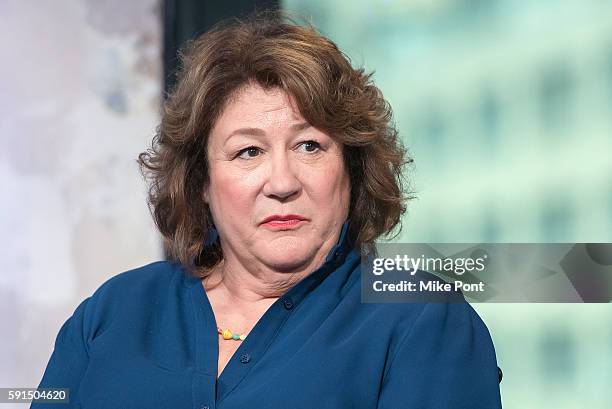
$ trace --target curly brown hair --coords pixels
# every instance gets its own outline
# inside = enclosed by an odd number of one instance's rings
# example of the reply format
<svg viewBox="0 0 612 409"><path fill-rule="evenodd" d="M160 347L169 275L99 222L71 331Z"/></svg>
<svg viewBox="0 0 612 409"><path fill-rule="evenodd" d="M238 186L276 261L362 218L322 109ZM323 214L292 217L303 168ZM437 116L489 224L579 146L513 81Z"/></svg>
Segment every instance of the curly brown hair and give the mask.
<svg viewBox="0 0 612 409"><path fill-rule="evenodd" d="M163 105L162 118L152 142L152 147L138 156L141 171L149 184L148 202L155 222L163 236L168 253L197 276L203 277L224 258L219 242L212 239L214 225L209 208L202 198L202 193L209 180L206 150L208 135L226 103L241 87L254 82L265 88L278 87L293 98L305 120L343 144L344 160L350 177L351 191L348 235L362 252L375 252L374 240L384 234L388 235L398 226L411 196L404 191L403 166L412 161L406 154L392 120L391 108L371 79L372 74L352 67L349 60L334 43L317 32L311 24L300 25L278 12L255 15L243 20L235 19L225 21L190 42L179 52L180 62L176 84Z"/></svg>

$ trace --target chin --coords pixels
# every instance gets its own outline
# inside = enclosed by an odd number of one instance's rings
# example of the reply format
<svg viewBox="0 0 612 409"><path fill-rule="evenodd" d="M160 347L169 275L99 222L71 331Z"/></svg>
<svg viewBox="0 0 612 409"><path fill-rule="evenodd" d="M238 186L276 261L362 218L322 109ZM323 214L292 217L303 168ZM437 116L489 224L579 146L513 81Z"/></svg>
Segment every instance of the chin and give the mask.
<svg viewBox="0 0 612 409"><path fill-rule="evenodd" d="M309 263L316 252L316 249L305 248L299 241L294 240L293 243L287 243L287 245L275 245L266 249L264 258L267 264L279 271L290 271L299 268L305 264Z"/></svg>

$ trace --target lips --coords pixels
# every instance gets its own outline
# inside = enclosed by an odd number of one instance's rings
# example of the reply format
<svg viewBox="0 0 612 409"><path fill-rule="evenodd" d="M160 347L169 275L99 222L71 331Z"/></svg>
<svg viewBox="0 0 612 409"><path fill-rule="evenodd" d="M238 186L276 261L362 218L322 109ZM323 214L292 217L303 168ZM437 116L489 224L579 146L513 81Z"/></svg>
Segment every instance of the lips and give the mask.
<svg viewBox="0 0 612 409"><path fill-rule="evenodd" d="M307 220L306 218L300 215L292 214L288 214L286 215L273 215L268 217L264 219L261 223L262 224L273 222L294 221L300 221Z"/></svg>

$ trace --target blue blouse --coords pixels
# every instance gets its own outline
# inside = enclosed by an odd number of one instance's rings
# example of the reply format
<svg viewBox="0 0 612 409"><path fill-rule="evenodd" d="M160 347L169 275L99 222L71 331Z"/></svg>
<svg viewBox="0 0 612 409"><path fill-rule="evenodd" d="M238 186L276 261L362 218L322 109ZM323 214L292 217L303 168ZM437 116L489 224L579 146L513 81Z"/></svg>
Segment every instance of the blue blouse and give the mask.
<svg viewBox="0 0 612 409"><path fill-rule="evenodd" d="M218 378L218 335L214 314L200 279L190 276L178 263L158 262L114 276L80 304L61 328L39 388L70 388L69 404L32 403L31 408L57 407L109 409L155 408L182 409L349 408L488 409L501 408L498 373L494 348L487 328L468 303L419 303L361 304L360 277L360 253L349 243L346 222L339 240L321 267L300 281L272 304L245 339L241 344Z"/></svg>

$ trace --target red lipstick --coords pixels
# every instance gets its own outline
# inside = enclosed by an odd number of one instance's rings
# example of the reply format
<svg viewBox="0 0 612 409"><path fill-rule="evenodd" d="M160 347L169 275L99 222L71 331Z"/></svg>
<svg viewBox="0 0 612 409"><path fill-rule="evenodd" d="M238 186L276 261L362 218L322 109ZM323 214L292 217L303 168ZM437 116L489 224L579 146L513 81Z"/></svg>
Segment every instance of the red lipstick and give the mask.
<svg viewBox="0 0 612 409"><path fill-rule="evenodd" d="M261 222L261 226L273 230L284 230L293 229L298 227L304 223L307 219L303 216L292 214L288 214L286 215L273 215L266 218Z"/></svg>

